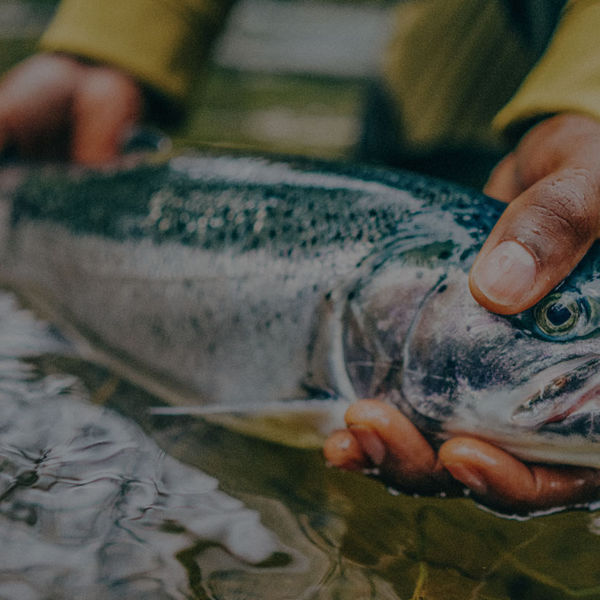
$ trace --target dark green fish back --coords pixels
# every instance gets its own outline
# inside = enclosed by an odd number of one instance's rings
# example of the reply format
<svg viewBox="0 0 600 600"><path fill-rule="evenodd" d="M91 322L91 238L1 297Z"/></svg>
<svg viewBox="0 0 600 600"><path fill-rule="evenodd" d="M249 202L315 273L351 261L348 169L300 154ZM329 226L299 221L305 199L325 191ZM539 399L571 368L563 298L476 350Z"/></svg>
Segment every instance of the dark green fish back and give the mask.
<svg viewBox="0 0 600 600"><path fill-rule="evenodd" d="M26 219L52 221L67 227L74 233L93 234L119 239L151 236L156 243L173 242L216 250L227 247L243 250L272 247L280 254L295 252L318 253L325 248L356 242L377 246L411 232L415 225L412 221L406 230L407 217L422 212L427 220L435 213L441 215L447 226L449 218L470 234L474 246L479 246L499 216L502 205L464 188L405 172L305 161L286 163L285 168L257 159L252 163L256 173L246 182L243 177L217 173L194 176L165 164L144 165L121 172L70 172L45 170L26 179L14 198L13 223ZM260 176L262 170L279 169L279 181ZM298 173L311 178L299 184L296 177ZM221 160L238 161L224 156Z"/></svg>

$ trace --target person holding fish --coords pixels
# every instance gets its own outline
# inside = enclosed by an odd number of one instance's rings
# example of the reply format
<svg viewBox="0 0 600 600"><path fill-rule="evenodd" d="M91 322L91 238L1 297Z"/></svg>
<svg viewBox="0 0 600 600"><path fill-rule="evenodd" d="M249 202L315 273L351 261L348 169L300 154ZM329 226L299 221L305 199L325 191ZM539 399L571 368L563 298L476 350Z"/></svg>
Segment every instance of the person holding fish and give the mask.
<svg viewBox="0 0 600 600"><path fill-rule="evenodd" d="M536 1L432 0L400 4L397 30L384 64L377 108L367 121L361 144L361 157L414 167L427 163L426 157L453 156L504 155L485 183L484 192L509 204L477 258L470 275L471 294L483 307L501 314L516 314L534 305L565 278L600 234L600 53L596 39L600 26L600 0ZM128 130L144 117L164 122L181 114L192 85L231 4L217 0L103 0L64 0L41 42L42 51L13 69L0 84L0 149L12 147L25 156L68 157L81 164L98 165L116 158ZM488 443L472 438L452 438L435 452L416 429L398 410L374 398L354 404L346 414L347 429L334 433L325 444L325 455L331 464L348 469L378 468L385 478L402 487L419 490L440 489L456 479L485 501L507 507L534 509L582 501L594 496L600 484L600 473L592 469L528 465Z"/></svg>

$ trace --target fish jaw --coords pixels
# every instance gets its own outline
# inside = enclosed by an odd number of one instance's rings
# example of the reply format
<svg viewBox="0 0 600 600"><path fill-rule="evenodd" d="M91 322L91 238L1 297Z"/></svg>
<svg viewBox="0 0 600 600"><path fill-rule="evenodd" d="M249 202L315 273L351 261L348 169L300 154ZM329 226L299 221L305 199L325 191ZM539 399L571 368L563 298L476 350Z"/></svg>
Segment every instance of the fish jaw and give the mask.
<svg viewBox="0 0 600 600"><path fill-rule="evenodd" d="M511 421L520 427L540 428L553 423L555 430L567 422L568 416L588 412L592 409L600 410L600 355L592 355L579 357L559 363L541 371L517 391L524 400L517 407L512 414Z"/></svg>
<svg viewBox="0 0 600 600"><path fill-rule="evenodd" d="M476 304L470 295L465 274L448 272L446 279L425 299L407 335L397 404L434 443L459 435L479 438L501 447L525 460L600 467L600 356L597 352L597 341L592 338L565 342L551 342L537 338L508 318L492 314Z"/></svg>
<svg viewBox="0 0 600 600"><path fill-rule="evenodd" d="M600 363L600 355L588 355L563 361L542 370L523 384L510 391L499 389L464 392L468 397L459 402L452 416L442 424L443 434L442 439L458 436L476 437L497 445L525 460L538 462L600 467L600 373L596 368Z"/></svg>

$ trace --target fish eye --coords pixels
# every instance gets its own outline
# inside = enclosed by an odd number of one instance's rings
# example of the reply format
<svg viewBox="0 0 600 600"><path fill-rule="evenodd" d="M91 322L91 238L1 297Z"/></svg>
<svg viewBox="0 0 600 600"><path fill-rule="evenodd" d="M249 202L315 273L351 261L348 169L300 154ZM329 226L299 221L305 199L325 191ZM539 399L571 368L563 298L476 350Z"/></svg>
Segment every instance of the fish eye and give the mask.
<svg viewBox="0 0 600 600"><path fill-rule="evenodd" d="M587 321L587 315L582 305L578 300L578 296L572 293L555 293L544 299L534 307L533 314L536 326L542 335L553 338L570 336L575 330L580 331L582 325L581 320Z"/></svg>

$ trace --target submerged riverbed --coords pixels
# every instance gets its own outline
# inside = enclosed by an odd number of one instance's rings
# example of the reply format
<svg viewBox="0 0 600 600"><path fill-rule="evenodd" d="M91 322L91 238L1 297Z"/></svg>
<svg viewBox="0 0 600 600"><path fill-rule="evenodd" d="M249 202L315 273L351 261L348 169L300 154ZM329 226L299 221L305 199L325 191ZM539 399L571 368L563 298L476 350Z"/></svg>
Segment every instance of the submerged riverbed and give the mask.
<svg viewBox="0 0 600 600"><path fill-rule="evenodd" d="M158 416L152 409L165 403L102 366L83 359L59 331L22 306L10 291L0 292L0 597L12 600L86 597L90 599L174 598L221 599L445 599L544 600L600 597L600 516L587 508L521 520L491 514L468 498L419 498L391 492L376 480L327 468L320 453L267 442L188 416Z"/></svg>

